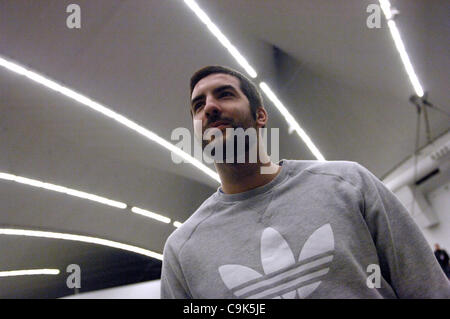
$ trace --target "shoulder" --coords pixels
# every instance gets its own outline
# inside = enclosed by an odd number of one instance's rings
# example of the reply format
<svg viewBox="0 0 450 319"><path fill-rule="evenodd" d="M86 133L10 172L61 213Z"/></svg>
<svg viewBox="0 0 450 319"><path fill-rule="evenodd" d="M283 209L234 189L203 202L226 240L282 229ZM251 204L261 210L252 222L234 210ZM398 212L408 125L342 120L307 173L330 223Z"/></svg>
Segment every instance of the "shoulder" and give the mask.
<svg viewBox="0 0 450 319"><path fill-rule="evenodd" d="M169 251L173 253L178 254L181 250L186 242L190 239L195 232L199 225L210 216L213 210L217 203L216 197L216 193L214 193L200 205L194 213L178 228L169 236L165 244L164 250L164 254L168 253Z"/></svg>
<svg viewBox="0 0 450 319"><path fill-rule="evenodd" d="M317 175L328 176L339 178L350 182L351 181L357 182L361 179L370 177L373 175L370 171L360 164L356 162L352 161L306 161L288 160L289 164L291 168L291 174L296 174L304 172Z"/></svg>
<svg viewBox="0 0 450 319"><path fill-rule="evenodd" d="M288 164L290 168L290 174L292 177L296 176L298 180L305 180L304 175L309 175L315 179L318 184L323 186L328 185L332 185L329 181L336 181L343 184L347 190L353 189L362 195L369 190L382 184L369 170L357 162L351 161L301 161L289 160Z"/></svg>

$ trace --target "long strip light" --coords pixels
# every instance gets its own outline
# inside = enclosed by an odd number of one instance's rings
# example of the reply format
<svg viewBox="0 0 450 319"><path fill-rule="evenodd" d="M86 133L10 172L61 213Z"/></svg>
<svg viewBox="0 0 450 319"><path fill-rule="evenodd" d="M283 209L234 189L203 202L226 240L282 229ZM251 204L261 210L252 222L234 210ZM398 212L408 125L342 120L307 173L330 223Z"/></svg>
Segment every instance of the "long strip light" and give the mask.
<svg viewBox="0 0 450 319"><path fill-rule="evenodd" d="M29 275L58 275L61 271L57 269L33 269L31 270L22 270L4 271L0 271L0 277L20 276Z"/></svg>
<svg viewBox="0 0 450 319"><path fill-rule="evenodd" d="M147 210L142 209L137 207L132 207L131 211L135 213L160 221L164 223L170 223L171 221L171 219L166 217L159 214L154 213Z"/></svg>
<svg viewBox="0 0 450 319"><path fill-rule="evenodd" d="M121 243L109 240L94 237L62 233L30 230L10 228L0 228L0 235L11 235L32 237L47 238L67 240L81 242L90 243L110 247L124 250L136 253L150 257L160 260L163 260L163 255L152 251L134 246Z"/></svg>
<svg viewBox="0 0 450 319"><path fill-rule="evenodd" d="M219 175L198 160L182 150L159 136L153 132L139 125L125 117L98 103L93 100L57 83L39 74L29 70L17 64L0 57L0 66L1 66L13 72L24 76L44 86L76 101L120 123L134 131L159 144L163 147L174 153L187 161L215 180L220 183Z"/></svg>
<svg viewBox="0 0 450 319"><path fill-rule="evenodd" d="M318 149L307 134L305 132L279 99L265 82L261 82L260 87L266 95L278 109L285 118L289 125L289 131L295 130L300 137L305 143L310 150L315 156L318 160L325 161L325 159Z"/></svg>
<svg viewBox="0 0 450 319"><path fill-rule="evenodd" d="M389 28L396 47L399 53L405 69L416 94L420 97L423 97L424 93L423 89L415 72L406 50L400 34L395 22L393 19L394 17L391 10L391 5L389 0L379 0L382 9L387 20L387 23Z"/></svg>
<svg viewBox="0 0 450 319"><path fill-rule="evenodd" d="M178 228L183 224L181 222L175 221L174 221L173 226L174 224L174 227Z"/></svg>
<svg viewBox="0 0 450 319"><path fill-rule="evenodd" d="M247 61L231 43L226 37L212 21L205 12L198 5L194 0L183 0L188 6L207 27L210 31L218 40L230 53L236 60L252 78L256 78L258 73L251 67ZM291 115L265 82L261 82L260 86L268 97L274 104L275 106L285 118L289 126L289 132L296 131L300 137L318 160L326 160L309 137L300 126L293 116Z"/></svg>
<svg viewBox="0 0 450 319"><path fill-rule="evenodd" d="M156 134L139 125L125 117L98 103L85 96L78 93L24 67L0 57L0 66L1 66L13 72L24 76L50 89L60 93L122 124L136 132L159 144L177 155L193 165L215 180L220 183L220 179L217 173L213 171L198 160ZM208 28L223 46L224 45L230 53L236 60L247 72L253 78L257 77L256 71L251 67L247 61L223 34L215 24L210 19L207 15L197 4L194 0L184 0L187 5ZM300 127L294 119L295 127ZM309 137L305 142L311 144ZM299 133L301 137L305 135Z"/></svg>
<svg viewBox="0 0 450 319"><path fill-rule="evenodd" d="M250 77L255 78L257 77L257 73L250 65L237 49L220 30L211 20L204 10L202 10L194 0L183 0L186 4L197 16L206 26L210 31L218 40L229 52L235 59L244 69L248 73Z"/></svg>
<svg viewBox="0 0 450 319"><path fill-rule="evenodd" d="M128 206L124 203L112 200L99 196L87 193L69 188L40 181L23 177L5 173L0 172L0 179L11 181L31 186L45 189L81 198L101 203L107 205L122 209L124 209Z"/></svg>
<svg viewBox="0 0 450 319"><path fill-rule="evenodd" d="M58 192L77 197L101 203L107 205L122 209L127 208L127 204L112 200L92 194L87 193L65 187L48 183L43 182L36 180L14 175L0 172L0 179L12 181L30 186L47 189L53 191ZM170 223L170 218L136 207L132 207L131 211L138 214L160 221L164 223Z"/></svg>

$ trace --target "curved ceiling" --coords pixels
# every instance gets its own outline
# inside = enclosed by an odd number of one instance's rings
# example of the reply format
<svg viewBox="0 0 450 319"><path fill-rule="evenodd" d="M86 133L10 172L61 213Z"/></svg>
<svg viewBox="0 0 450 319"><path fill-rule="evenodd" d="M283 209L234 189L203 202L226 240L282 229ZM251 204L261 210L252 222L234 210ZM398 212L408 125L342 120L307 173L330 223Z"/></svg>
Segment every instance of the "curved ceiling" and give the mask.
<svg viewBox="0 0 450 319"><path fill-rule="evenodd" d="M414 150L416 114L408 99L413 92L386 26L375 30L366 28L366 8L370 1L314 1L202 0L198 2L255 68L261 78L268 82L328 160L356 160L380 178ZM169 140L174 129L180 127L192 128L187 102L189 77L197 69L208 64L221 64L240 69L234 60L204 27L182 1L136 0L95 0L75 1L81 8L82 29L69 29L65 26L67 1L11 1L0 1L0 55L15 61L101 103ZM173 164L169 151L82 105L2 68L0 75L0 172L27 177L95 194L153 211L182 222L217 188L218 184L189 164ZM160 261L131 253L84 243L0 235L1 256L0 270L59 268L62 274L52 277L0 278L0 297L54 297L74 293L65 287L65 267L70 263L81 264L86 285L80 291L98 288L106 281L109 286L157 278ZM166 224L123 210L44 190L0 180L0 226L61 232L105 238L161 253L166 239L175 229L172 224ZM403 0L391 1L400 11L397 22L417 72L433 103L447 109L450 104L446 86L449 82L448 1ZM271 127L280 128L280 158L315 159L297 135L289 135L285 119L266 101ZM448 130L448 120L438 113L429 112L433 138Z"/></svg>

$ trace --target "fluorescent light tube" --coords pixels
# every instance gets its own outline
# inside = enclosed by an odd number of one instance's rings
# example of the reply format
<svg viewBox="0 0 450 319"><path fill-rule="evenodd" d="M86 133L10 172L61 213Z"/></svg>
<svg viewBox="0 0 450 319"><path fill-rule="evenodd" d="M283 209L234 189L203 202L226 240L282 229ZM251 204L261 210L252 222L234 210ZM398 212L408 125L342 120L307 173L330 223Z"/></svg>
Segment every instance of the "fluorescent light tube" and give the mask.
<svg viewBox="0 0 450 319"><path fill-rule="evenodd" d="M302 139L313 154L318 160L325 161L325 159L318 149L314 144L310 138L300 126L293 116L289 112L283 104L277 97L270 88L265 82L261 82L260 87L266 95L285 118L289 125L289 130L291 133L294 129L300 137Z"/></svg>
<svg viewBox="0 0 450 319"><path fill-rule="evenodd" d="M122 209L124 209L128 206L125 203L119 202L95 195L72 189L61 186L43 182L23 177L5 173L0 172L0 179L11 181L31 186L45 189L81 198L86 199L97 202L107 205Z"/></svg>
<svg viewBox="0 0 450 319"><path fill-rule="evenodd" d="M169 223L171 222L170 218L165 217L165 216L148 211L137 207L132 207L131 211L135 213L160 221L164 223Z"/></svg>
<svg viewBox="0 0 450 319"><path fill-rule="evenodd" d="M128 206L126 204L95 195L79 191L61 186L43 182L36 180L31 179L10 174L0 172L0 179L11 181L31 186L62 193L73 196L101 203L107 205L122 209L124 209ZM162 215L158 214L136 207L132 207L131 210L133 212L165 223L169 223L172 221L170 219Z"/></svg>
<svg viewBox="0 0 450 319"><path fill-rule="evenodd" d="M402 40L398 29L394 20L388 20L388 25L393 39L402 61L411 83L416 93L419 97L423 97L424 93L423 89L414 70L414 69L407 53Z"/></svg>
<svg viewBox="0 0 450 319"><path fill-rule="evenodd" d="M174 227L178 228L183 224L177 221L176 221L173 223Z"/></svg>
<svg viewBox="0 0 450 319"><path fill-rule="evenodd" d="M407 74L413 87L415 92L419 97L423 97L424 93L423 89L417 76L415 72L406 50L399 31L394 20L393 19L393 15L391 11L391 3L387 0L380 0L380 5L386 17L388 26L395 44L396 48L400 55L403 64Z"/></svg>
<svg viewBox="0 0 450 319"><path fill-rule="evenodd" d="M4 271L0 271L0 277L20 276L27 275L57 275L61 272L57 269L35 269L31 270L22 270Z"/></svg>
<svg viewBox="0 0 450 319"><path fill-rule="evenodd" d="M106 116L120 123L138 133L155 142L184 159L215 180L220 183L220 179L217 173L210 169L201 162L174 145L159 136L125 117L98 103L74 91L23 67L17 64L0 57L0 65L11 71L24 76L48 88L58 92Z"/></svg>
<svg viewBox="0 0 450 319"><path fill-rule="evenodd" d="M254 78L258 77L256 71L252 68L248 62L240 53L236 48L220 30L211 20L207 14L202 10L194 0L183 0L186 4L197 16L207 27L209 30L218 40L229 52L235 59L242 68L248 73L250 77Z"/></svg>
<svg viewBox="0 0 450 319"><path fill-rule="evenodd" d="M136 253L150 257L160 260L163 260L163 255L149 250L130 245L124 244L117 242L109 240L94 237L77 235L62 233L30 230L20 229L4 228L0 228L0 235L11 235L32 237L47 238L59 239L66 240L89 243L110 247L124 250Z"/></svg>
<svg viewBox="0 0 450 319"><path fill-rule="evenodd" d="M198 5L194 0L183 0L188 6L207 27L210 31L230 53L252 78L256 78L257 74L247 61L231 43L219 29L211 20L205 12ZM326 160L323 156L312 142L308 135L303 131L295 120L281 103L275 95L263 81L261 88L267 92L265 93L270 95L270 99L274 102L275 105L285 117L290 127L290 131L295 130L307 145L314 155L320 160Z"/></svg>
<svg viewBox="0 0 450 319"><path fill-rule="evenodd" d="M379 0L380 4L380 6L382 10L385 15L386 19L388 20L392 19L393 16L390 8L391 6L390 2L387 0Z"/></svg>

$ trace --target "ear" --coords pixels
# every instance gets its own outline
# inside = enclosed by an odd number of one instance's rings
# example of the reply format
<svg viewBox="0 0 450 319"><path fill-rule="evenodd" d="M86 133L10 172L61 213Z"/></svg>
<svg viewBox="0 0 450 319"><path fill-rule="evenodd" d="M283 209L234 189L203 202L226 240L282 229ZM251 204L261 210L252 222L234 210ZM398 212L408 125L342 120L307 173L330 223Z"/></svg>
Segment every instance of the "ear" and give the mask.
<svg viewBox="0 0 450 319"><path fill-rule="evenodd" d="M268 116L267 112L264 107L258 107L256 111L256 120L257 126L258 128L265 127L268 120Z"/></svg>

